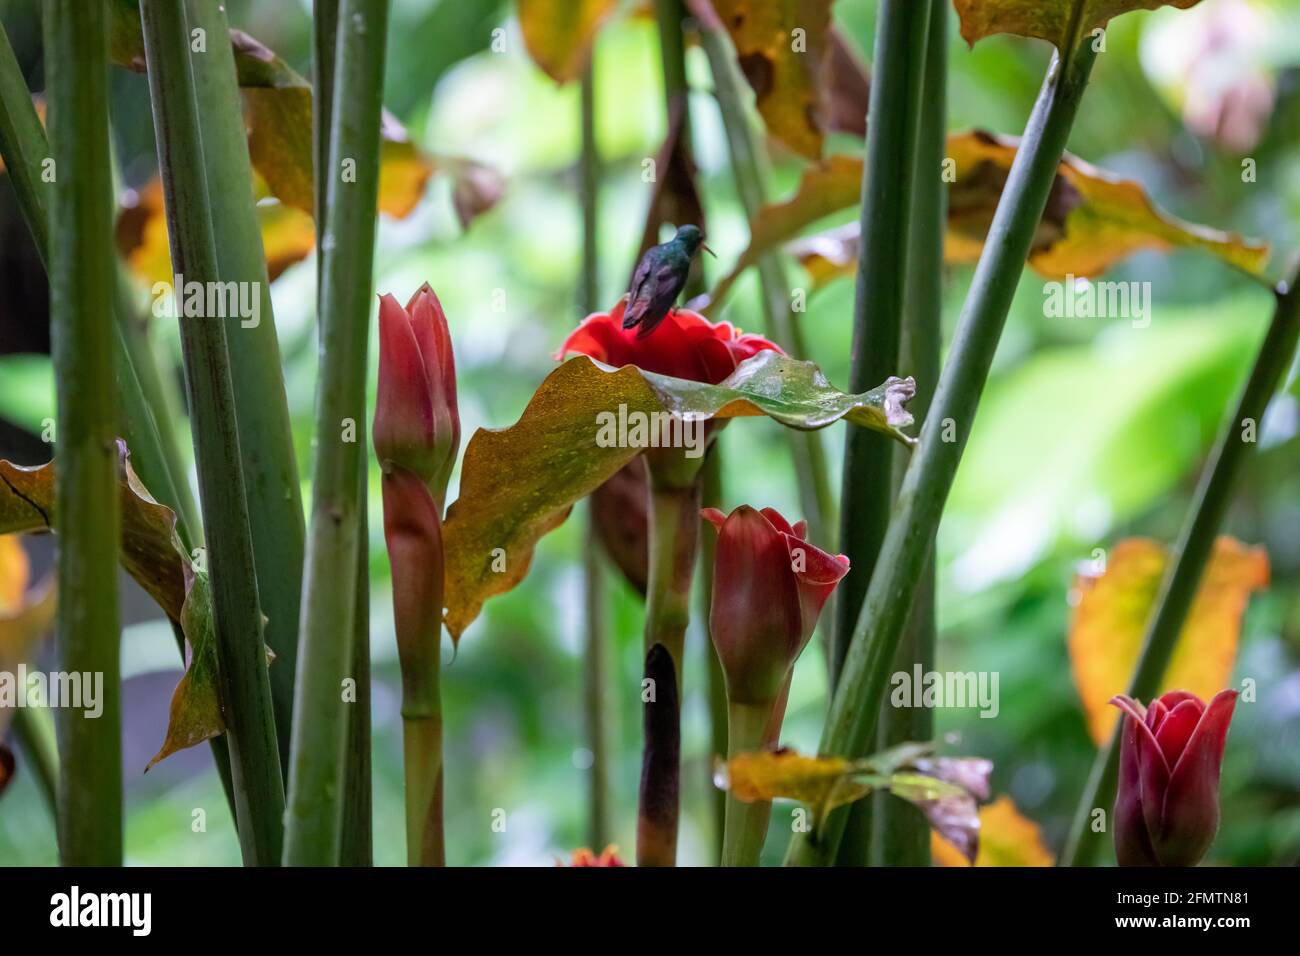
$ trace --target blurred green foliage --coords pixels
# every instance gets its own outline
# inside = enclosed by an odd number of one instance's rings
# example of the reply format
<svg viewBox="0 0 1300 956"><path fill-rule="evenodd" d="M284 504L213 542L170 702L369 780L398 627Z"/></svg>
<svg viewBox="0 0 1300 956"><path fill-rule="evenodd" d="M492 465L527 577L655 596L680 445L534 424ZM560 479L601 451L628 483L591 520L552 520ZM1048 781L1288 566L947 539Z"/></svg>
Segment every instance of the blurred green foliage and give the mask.
<svg viewBox="0 0 1300 956"><path fill-rule="evenodd" d="M954 749L995 759L995 781L1058 847L1092 755L1065 654L1074 566L1124 536L1175 537L1208 446L1247 369L1271 306L1266 291L1213 259L1190 253L1134 256L1106 277L1152 283L1151 327L1123 319L1048 318L1041 280L1026 272L940 535L939 668L1000 672L1000 716L982 721L975 710L939 712L939 728ZM556 87L526 58L510 4L488 0L394 0L386 102L428 150L473 157L501 169L510 183L503 202L462 234L441 178L411 218L381 225L377 288L404 297L427 279L442 298L455 340L463 430L512 424L553 363L551 352L577 319L581 232L577 185L579 90ZM586 809L581 702L581 521L571 521L541 543L528 578L514 593L492 600L444 667L448 861L453 864L546 864L584 842ZM1227 17L1276 16L1268 30L1232 35L1239 55L1219 72L1262 77L1270 96L1248 149L1189 127L1182 96L1206 97L1185 71L1180 86L1163 75L1190 42L1175 10L1127 16L1113 23L1070 146L1083 159L1141 181L1164 208L1191 220L1269 239L1277 276L1300 249L1300 9L1282 1L1204 0ZM1223 779L1223 829L1210 859L1235 865L1300 861L1300 419L1295 399L1277 399L1225 531L1269 549L1273 586L1249 607L1236 677L1257 682L1257 702L1240 706L1229 741ZM631 272L650 190L640 173L666 133L657 37L652 18L626 16L602 33L596 50L598 135L603 161L600 290L612 305ZM127 857L131 863L237 864L239 851L209 758L200 749L144 776L128 765ZM403 860L398 680L375 467L371 467L371 538L376 862ZM1048 61L1046 44L996 37L969 51L953 31L949 128L1019 134ZM641 601L609 571L611 781L617 844L632 849L639 759ZM693 136L717 277L748 240L703 55L691 49ZM177 665L170 632L158 621L138 621L125 631L127 761L157 746ZM721 436L726 507L744 502L796 512L793 470L775 424L756 419L731 424ZM308 467L315 362L314 257L286 272L273 291L300 462ZM711 863L709 728L704 690L704 632L694 623L686 669L682 863ZM21 774L0 805L0 863L55 863L54 827L29 774ZM853 284L842 280L812 297L800 320L813 358L838 385L847 382ZM306 72L311 30L307 0L228 0L231 18ZM155 166L144 78L115 74L115 137L127 186L145 182ZM24 355L0 357L0 417L29 430L52 412L47 361ZM825 709L825 666L815 643L798 666L783 739L802 750L815 750ZM0 13L39 89L39 54L26 0L0 0ZM838 0L834 17L860 53L871 51L875 3ZM722 317L761 333L756 281L747 275ZM801 162L774 146L773 197L787 194L798 180ZM949 335L970 277L964 269L943 276ZM788 807L777 805L764 861L779 861L789 829ZM174 365L175 329L156 322L154 335ZM843 436L838 426L823 433L836 475ZM860 151L860 143L836 133L830 151ZM207 809L206 833L192 832L194 808ZM506 832L492 831L493 809L507 810ZM1244 158L1255 159L1257 181L1242 182ZM504 29L504 52L489 49L495 28ZM28 321L11 306L0 323ZM1202 20L1202 31L1224 30L1223 21Z"/></svg>

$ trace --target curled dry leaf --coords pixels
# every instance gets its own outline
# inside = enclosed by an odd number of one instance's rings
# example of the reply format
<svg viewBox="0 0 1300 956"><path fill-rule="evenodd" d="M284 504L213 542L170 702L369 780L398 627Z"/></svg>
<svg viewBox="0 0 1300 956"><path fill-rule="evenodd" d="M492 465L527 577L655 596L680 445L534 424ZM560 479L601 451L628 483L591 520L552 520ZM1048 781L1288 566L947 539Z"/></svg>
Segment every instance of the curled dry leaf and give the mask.
<svg viewBox="0 0 1300 956"><path fill-rule="evenodd" d="M1201 0L953 0L959 17L962 36L970 45L987 36L1002 33L1044 39L1064 52L1073 50L1096 29L1103 28L1114 17L1135 10L1149 10L1168 5L1187 10Z"/></svg>
<svg viewBox="0 0 1300 956"><path fill-rule="evenodd" d="M602 416L615 415L627 420L697 422L764 415L792 428L817 430L841 419L882 432L909 446L915 442L901 430L913 422L905 407L915 391L912 379L892 379L867 393L847 394L832 388L816 365L766 350L745 361L726 380L714 385L647 373L632 365L615 370L579 355L562 364L542 382L517 424L502 430L479 430L469 442L463 460L459 499L448 508L444 537L448 629L455 641L478 614L486 598L511 590L526 574L536 541L565 520L574 502L595 490L644 450L627 442L599 442Z"/></svg>
<svg viewBox="0 0 1300 956"><path fill-rule="evenodd" d="M187 669L171 701L171 718L163 745L150 766L179 749L193 745L225 731L217 694L215 648L207 575L195 569L177 535L175 513L152 498L134 473L125 444L119 440L119 485L122 514L122 536L120 559L123 567L157 603L171 621L182 629L187 643ZM0 534L57 530L59 525L54 502L55 462L29 469L0 460Z"/></svg>
<svg viewBox="0 0 1300 956"><path fill-rule="evenodd" d="M1147 623L1170 558L1168 548L1151 539L1126 539L1110 549L1103 574L1085 570L1076 580L1076 604L1067 638L1073 674L1083 704L1091 737L1099 744L1110 738L1119 712L1107 704L1113 695L1125 693L1138 659ZM1242 620L1251 593L1268 586L1269 562L1265 551L1225 536L1218 538L1158 692L1186 690L1208 700L1229 684L1236 656Z"/></svg>

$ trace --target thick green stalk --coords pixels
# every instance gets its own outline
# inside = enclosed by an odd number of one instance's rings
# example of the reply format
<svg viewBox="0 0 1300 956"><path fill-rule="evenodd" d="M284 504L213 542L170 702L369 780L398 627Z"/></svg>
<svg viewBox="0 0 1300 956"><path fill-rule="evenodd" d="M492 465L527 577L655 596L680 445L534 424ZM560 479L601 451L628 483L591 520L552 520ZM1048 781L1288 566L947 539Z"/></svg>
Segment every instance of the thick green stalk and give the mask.
<svg viewBox="0 0 1300 956"><path fill-rule="evenodd" d="M358 539L362 543L356 578L356 603L352 671L356 696L348 714L347 773L340 863L345 866L370 866L373 862L371 711L369 609L368 514L363 510L359 516ZM324 238L327 209L325 173L329 158L329 133L334 101L334 54L336 49L339 0L316 0L313 6L313 161L316 238L318 250ZM368 483L368 463L366 455L361 455L359 482ZM324 261L317 257L317 295L319 303Z"/></svg>
<svg viewBox="0 0 1300 956"><path fill-rule="evenodd" d="M771 810L771 802L743 803L729 794L726 799L725 830L721 866L757 866L767 831ZM730 702L728 706L728 734L727 757L729 761L740 754L758 751L763 747L772 716L772 705L755 705Z"/></svg>
<svg viewBox="0 0 1300 956"><path fill-rule="evenodd" d="M226 340L230 356L235 417L241 441L243 482L247 490L254 562L266 623L266 643L277 656L270 675L282 767L287 770L293 701L304 546L304 524L301 495L260 226L256 211L242 105L231 44L225 42L229 27L221 0L184 0L190 29L205 31L208 51L191 56L195 94L202 125L205 171L215 211L212 226L221 280L239 282L257 303L259 321L245 320L231 326Z"/></svg>
<svg viewBox="0 0 1300 956"><path fill-rule="evenodd" d="M917 162L931 0L881 0L876 34L860 220L862 240L856 282L849 391L862 392L898 373ZM841 492L842 503L839 546L851 561L850 570L837 589L831 660L832 687L838 679L856 620L890 520L894 440L866 429L847 429Z"/></svg>
<svg viewBox="0 0 1300 956"><path fill-rule="evenodd" d="M1095 58L1091 45L1084 43L1068 58L1054 57L1003 192L929 414L922 428L919 447L908 465L879 558L851 640L819 747L821 753L853 757L864 756L874 742L880 702L884 699L891 668L918 589L956 469L967 440L1007 314ZM819 822L815 834L797 834L787 856L787 864L822 865L836 856L846 820L838 810Z"/></svg>
<svg viewBox="0 0 1300 956"><path fill-rule="evenodd" d="M224 704L238 829L245 864L276 865L280 854L284 798L257 582L254 569L247 502L241 467L243 456L234 413L226 320L215 316L187 314L179 318L211 575L220 690ZM140 0L149 83L174 269L189 282L218 283L220 270L212 223L214 217L204 165L205 143L191 74L190 33L183 10L170 0Z"/></svg>
<svg viewBox="0 0 1300 956"><path fill-rule="evenodd" d="M913 192L905 306L900 342L899 375L912 376L917 382L916 394L909 406L918 421L926 420L940 371L943 255L947 195L940 171L945 154L948 15L944 4L935 3L929 22L917 163ZM851 810L850 829L859 819L871 821L869 861L874 865L928 866L930 862L930 826L915 806L879 792ZM926 672L934 669L936 636L934 596L935 572L932 559L927 563L895 663L895 670L911 673L916 663ZM933 734L933 712L927 708L896 709L883 702L878 750L909 741L929 740ZM901 483L906 460L894 459L895 488ZM855 849L847 832L838 863L845 863L844 854Z"/></svg>
<svg viewBox="0 0 1300 956"><path fill-rule="evenodd" d="M701 487L698 477L700 459L687 459L677 450L663 450L648 458L650 481L649 575L645 627L645 677L642 688L644 737L638 813L637 862L639 866L675 866L680 799L680 708L685 634L689 623L690 591L699 534Z"/></svg>
<svg viewBox="0 0 1300 956"><path fill-rule="evenodd" d="M762 148L755 126L751 122L734 61L734 50L721 22L700 20L700 36L709 61L728 145L736 187L748 220L753 223L767 200ZM787 431L787 436L798 481L801 508L808 523L810 540L826 543L835 524L835 506L821 435L815 431ZM766 331L795 357L808 358L800 326L794 321L790 297L790 284L780 257L776 254L763 255L758 264Z"/></svg>
<svg viewBox="0 0 1300 956"><path fill-rule="evenodd" d="M118 268L113 298L115 321L112 343L121 408L120 427L133 456L133 466L153 496L178 513L178 532L188 548L200 539L197 511L176 440L176 433L164 406L152 399L149 388L160 381L157 364L144 341L144 329L136 322L136 308L131 299L129 281ZM47 185L41 182L44 160L50 156L50 147L7 35L0 23L0 149L22 213L32 235L35 248L43 263L49 263L49 226L45 198Z"/></svg>
<svg viewBox="0 0 1300 956"><path fill-rule="evenodd" d="M102 6L85 7L74 0L45 0L44 23L51 154L56 165L50 204L49 255L51 344L57 391L57 467L55 497L59 521L57 645L60 668L101 685L102 712L93 718L84 710L61 708L57 714L61 766L58 824L61 861L66 865L121 865L123 836L117 563L120 529L117 481L117 401L113 377L111 320L102 309L113 293L114 263L108 118L107 26Z"/></svg>
<svg viewBox="0 0 1300 956"><path fill-rule="evenodd" d="M583 576L585 597L584 706L585 727L591 762L588 772L588 843L598 853L610 837L607 739L605 710L605 664L607 635L605 625L603 564L594 523L589 513L584 543ZM594 51L581 80L581 118L582 140L580 167L583 232L583 262L580 310L584 314L590 314L599 308L599 209L600 161L596 133Z"/></svg>
<svg viewBox="0 0 1300 956"><path fill-rule="evenodd" d="M1200 481L1191 510L1174 552L1177 556L1163 581L1143 642L1142 651L1128 688L1128 696L1147 702L1158 695L1181 630L1192 605L1218 533L1232 499L1233 490L1256 438L1268 404L1289 370L1300 336L1300 271L1286 284L1277 288L1275 312L1232 417L1226 420ZM1099 751L1075 812L1065 851L1058 862L1062 865L1087 865L1102 837L1090 827L1094 807L1109 809L1116 783L1120 721L1113 736Z"/></svg>
<svg viewBox="0 0 1300 956"><path fill-rule="evenodd" d="M351 670L355 630L357 565L363 549L358 535L366 498L359 457L364 455L365 379L373 271L379 162L379 137L388 10L387 0L343 0L339 6L334 91L326 192L327 216L320 253L323 259L319 309L321 369L316 408L317 456L303 593L284 862L294 865L335 865L340 861L349 705L343 702L339 689Z"/></svg>

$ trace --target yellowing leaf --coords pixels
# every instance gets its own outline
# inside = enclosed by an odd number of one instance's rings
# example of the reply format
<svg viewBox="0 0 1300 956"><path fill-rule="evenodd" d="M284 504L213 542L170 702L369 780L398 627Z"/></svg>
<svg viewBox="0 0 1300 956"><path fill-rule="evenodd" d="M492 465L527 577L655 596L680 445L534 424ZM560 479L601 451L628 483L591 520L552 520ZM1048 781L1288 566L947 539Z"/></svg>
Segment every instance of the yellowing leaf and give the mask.
<svg viewBox="0 0 1300 956"><path fill-rule="evenodd" d="M741 69L755 93L757 108L771 134L802 156L815 160L821 158L827 109L824 103L823 67L829 42L831 0L713 0L713 7L732 38Z"/></svg>
<svg viewBox="0 0 1300 956"><path fill-rule="evenodd" d="M557 83L565 83L576 78L584 69L589 59L593 40L602 23L617 6L617 0L518 0L518 15L525 46L533 60Z"/></svg>
<svg viewBox="0 0 1300 956"><path fill-rule="evenodd" d="M119 441L119 485L122 514L121 564L183 632L188 645L186 673L174 694L171 707L172 718L164 746L149 766L183 746L189 746L225 731L217 693L213 624L210 612L209 584L206 575L195 570L175 531L176 515L151 497L133 471L125 444ZM29 469L0 459L0 535L16 532L57 530L59 523L54 500L55 462Z"/></svg>
<svg viewBox="0 0 1300 956"><path fill-rule="evenodd" d="M468 444L463 461L459 499L449 507L444 528L446 623L454 641L475 618L486 598L511 590L526 574L536 541L565 520L574 502L596 490L642 450L598 440L601 413L638 417L670 413L700 421L765 415L789 427L814 430L844 419L912 444L900 429L912 422L904 406L915 390L911 380L894 379L868 392L852 396L832 388L815 365L766 350L745 361L724 382L713 385L644 372L632 365L614 371L580 355L562 364L542 382L516 425L500 430L479 429Z"/></svg>
<svg viewBox="0 0 1300 956"><path fill-rule="evenodd" d="M1020 814L1009 796L1003 795L979 810L979 849L973 865L980 867L1048 867L1054 865L1054 857L1044 844L1041 832L1037 824ZM971 862L954 845L932 830L931 839L931 850L934 863L941 866L971 866Z"/></svg>
<svg viewBox="0 0 1300 956"><path fill-rule="evenodd" d="M753 265L765 254L816 221L834 213L856 206L860 200L863 175L863 160L853 156L837 155L807 168L794 195L787 201L764 206L750 223L750 244L727 275L720 281L710 297L711 306L721 302L735 281L744 270Z"/></svg>
<svg viewBox="0 0 1300 956"><path fill-rule="evenodd" d="M0 673L12 673L34 655L42 639L48 635L54 623L56 612L56 587L52 576L32 592L28 592L29 564L18 534L0 534ZM0 740L4 737L12 712L0 706Z"/></svg>
<svg viewBox="0 0 1300 956"><path fill-rule="evenodd" d="M29 576L29 562L18 535L0 535L0 616L13 614L21 607L23 597L27 587Z"/></svg>
<svg viewBox="0 0 1300 956"><path fill-rule="evenodd" d="M1097 28L1104 27L1114 17L1135 10L1148 10L1167 5L1186 10L1200 0L953 0L960 19L962 36L971 46L981 38L1000 33L1007 33L1047 40L1063 52L1072 50Z"/></svg>
<svg viewBox="0 0 1300 956"><path fill-rule="evenodd" d="M1269 257L1268 246L1233 234L1186 222L1157 208L1138 183L1117 178L1067 153L1060 164L1043 216L1031 246L1028 264L1044 278L1096 277L1118 261L1143 248L1165 251L1181 247L1199 248L1250 274L1261 275ZM944 260L949 264L973 263L978 259L1018 148L1018 140L977 130L948 136L945 155L952 163ZM863 163L858 157L835 157L809 171L790 200L765 207L751 225L751 243L711 296L711 307L716 307L740 273L767 252L821 218L857 206ZM855 221L825 233L797 240L789 247L820 284L855 271L858 251L858 226Z"/></svg>
<svg viewBox="0 0 1300 956"><path fill-rule="evenodd" d="M872 785L853 781L852 776L854 765L842 758L805 756L791 750L741 753L727 762L725 773L728 791L739 801L747 803L770 801L777 798L792 799L806 804L813 809L815 819L821 820L827 812L845 804L853 802L871 792Z"/></svg>
<svg viewBox="0 0 1300 956"><path fill-rule="evenodd" d="M168 232L160 178L156 177L134 194L119 212L116 228L117 248L134 274L147 284L173 281ZM299 209L274 199L264 199L257 206L269 279L274 280L287 268L305 258L315 246L315 229L312 217Z"/></svg>
<svg viewBox="0 0 1300 956"><path fill-rule="evenodd" d="M1091 737L1100 744L1111 736L1119 712L1107 703L1114 694L1125 693L1138 658L1145 629L1170 556L1164 546L1150 539L1128 539L1117 544L1107 556L1105 572L1098 576L1081 575L1076 583L1078 598L1071 623L1068 643L1075 682L1082 700ZM1228 685L1235 659L1242 619L1250 594L1268 585L1269 563L1264 549L1248 547L1229 537L1218 538L1159 692L1177 689L1187 690L1207 700Z"/></svg>

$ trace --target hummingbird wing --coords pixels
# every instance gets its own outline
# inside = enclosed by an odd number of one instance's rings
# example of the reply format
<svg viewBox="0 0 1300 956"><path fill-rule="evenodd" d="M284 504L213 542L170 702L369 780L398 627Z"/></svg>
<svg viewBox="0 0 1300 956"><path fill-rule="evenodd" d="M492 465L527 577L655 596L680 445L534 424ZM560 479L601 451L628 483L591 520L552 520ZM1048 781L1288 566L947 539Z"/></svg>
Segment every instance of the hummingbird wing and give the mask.
<svg viewBox="0 0 1300 956"><path fill-rule="evenodd" d="M669 260L659 265L642 287L640 302L644 303L639 312L640 327L637 334L637 339L642 339L650 335L670 312L685 284L685 275Z"/></svg>
<svg viewBox="0 0 1300 956"><path fill-rule="evenodd" d="M655 257L653 248L645 254L639 262L630 282L629 293L629 301L624 314L623 329L631 329L641 322L650 301L650 290L646 288L652 270Z"/></svg>

